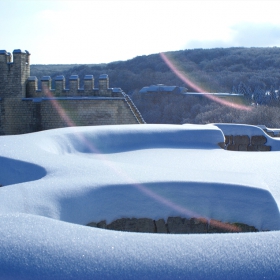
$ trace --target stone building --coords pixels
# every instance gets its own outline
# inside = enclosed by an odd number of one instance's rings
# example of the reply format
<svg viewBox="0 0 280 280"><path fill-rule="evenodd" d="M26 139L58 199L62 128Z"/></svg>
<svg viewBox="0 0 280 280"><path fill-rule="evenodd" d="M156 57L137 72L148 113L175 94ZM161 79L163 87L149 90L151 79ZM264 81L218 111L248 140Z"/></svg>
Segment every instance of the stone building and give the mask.
<svg viewBox="0 0 280 280"><path fill-rule="evenodd" d="M41 89L38 89L38 79L34 76L30 76L30 52L17 49L12 54L4 50L0 50L0 135L7 135L27 133L43 130L71 126L105 125L126 124L140 124L145 122L130 98L119 88L109 88L109 78L107 74L100 75L99 80L99 88L94 88L94 78L91 74L84 77L84 87L80 89L79 82L79 77L76 75L72 75L69 80L69 88L65 88L65 80L64 76L57 76L55 79L55 89L50 88L52 83L50 76L44 76L41 80Z"/></svg>

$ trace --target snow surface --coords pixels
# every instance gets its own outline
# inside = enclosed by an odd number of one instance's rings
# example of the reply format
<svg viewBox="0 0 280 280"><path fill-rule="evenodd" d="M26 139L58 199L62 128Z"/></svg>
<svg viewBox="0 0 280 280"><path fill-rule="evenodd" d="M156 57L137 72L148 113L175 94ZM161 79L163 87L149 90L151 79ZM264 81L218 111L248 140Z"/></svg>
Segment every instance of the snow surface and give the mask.
<svg viewBox="0 0 280 280"><path fill-rule="evenodd" d="M217 144L224 141L223 131L231 128L224 126L214 125L132 125L64 128L22 135L0 137L0 182L4 187L0 188L0 279L212 279L279 279L280 271L279 229L280 225L279 207L280 199L278 172L280 153L276 148L271 152L234 152L221 149ZM260 230L274 230L269 232L233 234L203 234L183 235L118 232L83 226L92 221L98 222L104 219L109 223L117 218L126 217L165 219L169 216L213 218L225 222L242 222L256 227ZM242 130L248 133L258 127L242 126ZM277 141L272 145L277 148Z"/></svg>

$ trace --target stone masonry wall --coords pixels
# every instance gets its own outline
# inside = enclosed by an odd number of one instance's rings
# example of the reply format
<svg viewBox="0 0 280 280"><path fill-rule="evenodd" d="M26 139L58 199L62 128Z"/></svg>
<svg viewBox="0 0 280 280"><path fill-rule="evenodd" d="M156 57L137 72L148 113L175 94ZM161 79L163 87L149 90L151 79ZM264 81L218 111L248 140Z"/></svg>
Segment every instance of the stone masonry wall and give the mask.
<svg viewBox="0 0 280 280"><path fill-rule="evenodd" d="M76 99L66 99L62 100L56 99L48 99L37 102L31 99L21 100L10 98L0 100L0 135L10 135L27 133L49 129L71 126L107 125L126 124L139 124L139 118L135 115L127 101L123 98L75 100Z"/></svg>
<svg viewBox="0 0 280 280"><path fill-rule="evenodd" d="M10 135L26 133L34 131L34 126L36 122L35 106L31 102L29 103L23 102L17 98L8 98L1 100L0 105L1 103L1 108L0 135Z"/></svg>
<svg viewBox="0 0 280 280"><path fill-rule="evenodd" d="M0 135L11 135L35 132L36 131L73 126L105 125L126 124L138 124L139 122L131 110L129 105L124 98L92 99L77 100L75 99L44 99L39 102L37 102L32 99L19 100L16 98L8 98L0 101Z"/></svg>
<svg viewBox="0 0 280 280"><path fill-rule="evenodd" d="M43 100L41 103L41 110L37 118L41 120L41 130L72 126L106 125L125 124L137 124L138 122L132 113L129 107L124 99L116 99L100 99L78 100L60 100L57 99L53 100Z"/></svg>
<svg viewBox="0 0 280 280"><path fill-rule="evenodd" d="M257 135L249 137L248 135L234 135L236 136L230 135L225 135L225 149L233 151L271 151L271 146L268 146L264 144L267 142L267 138L263 135Z"/></svg>

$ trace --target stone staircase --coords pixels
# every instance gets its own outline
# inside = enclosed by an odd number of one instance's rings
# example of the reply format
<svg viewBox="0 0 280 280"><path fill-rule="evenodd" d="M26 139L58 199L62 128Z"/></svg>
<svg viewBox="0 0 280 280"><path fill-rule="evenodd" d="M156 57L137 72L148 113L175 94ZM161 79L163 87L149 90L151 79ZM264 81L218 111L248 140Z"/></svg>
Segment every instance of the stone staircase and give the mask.
<svg viewBox="0 0 280 280"><path fill-rule="evenodd" d="M134 115L137 120L139 124L144 124L146 123L143 118L141 114L131 99L127 94L123 93L125 99L130 109Z"/></svg>

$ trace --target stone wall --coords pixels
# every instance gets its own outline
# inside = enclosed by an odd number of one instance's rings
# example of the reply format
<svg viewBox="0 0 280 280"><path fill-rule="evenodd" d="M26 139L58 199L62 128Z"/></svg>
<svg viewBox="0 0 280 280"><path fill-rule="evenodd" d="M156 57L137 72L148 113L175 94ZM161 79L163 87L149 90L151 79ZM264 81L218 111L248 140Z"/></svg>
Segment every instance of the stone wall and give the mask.
<svg viewBox="0 0 280 280"><path fill-rule="evenodd" d="M36 122L36 112L33 111L37 109L32 102L28 103L24 102L17 98L6 98L0 101L1 112L0 117L0 135L10 135L26 133L35 131L33 129Z"/></svg>
<svg viewBox="0 0 280 280"><path fill-rule="evenodd" d="M64 99L60 100L56 99L52 100L43 100L41 103L41 108L38 117L36 118L41 119L41 130L71 126L105 125L126 124L137 124L138 122L132 113L124 98L105 99L93 99L81 100L83 99L75 100L76 99L70 100Z"/></svg>
<svg viewBox="0 0 280 280"><path fill-rule="evenodd" d="M127 124L135 124L144 123L135 116L125 98L81 99L43 99L37 102L32 99L27 99L21 100L9 98L0 101L0 135L11 135L27 133L44 130L72 126L106 125Z"/></svg>
<svg viewBox="0 0 280 280"><path fill-rule="evenodd" d="M225 149L233 151L271 151L271 146L268 146L264 144L267 142L267 138L263 135L257 135L249 137L248 135L225 135Z"/></svg>
<svg viewBox="0 0 280 280"><path fill-rule="evenodd" d="M179 217L168 217L166 223L164 219L154 220L147 218L124 218L118 219L109 224L107 224L105 220L98 222L92 222L87 224L87 226L120 231L135 232L177 234L220 233L245 232L256 232L258 231L255 227L240 223L223 223L219 221L215 220L210 220L209 222L203 218L192 218L188 219Z"/></svg>

